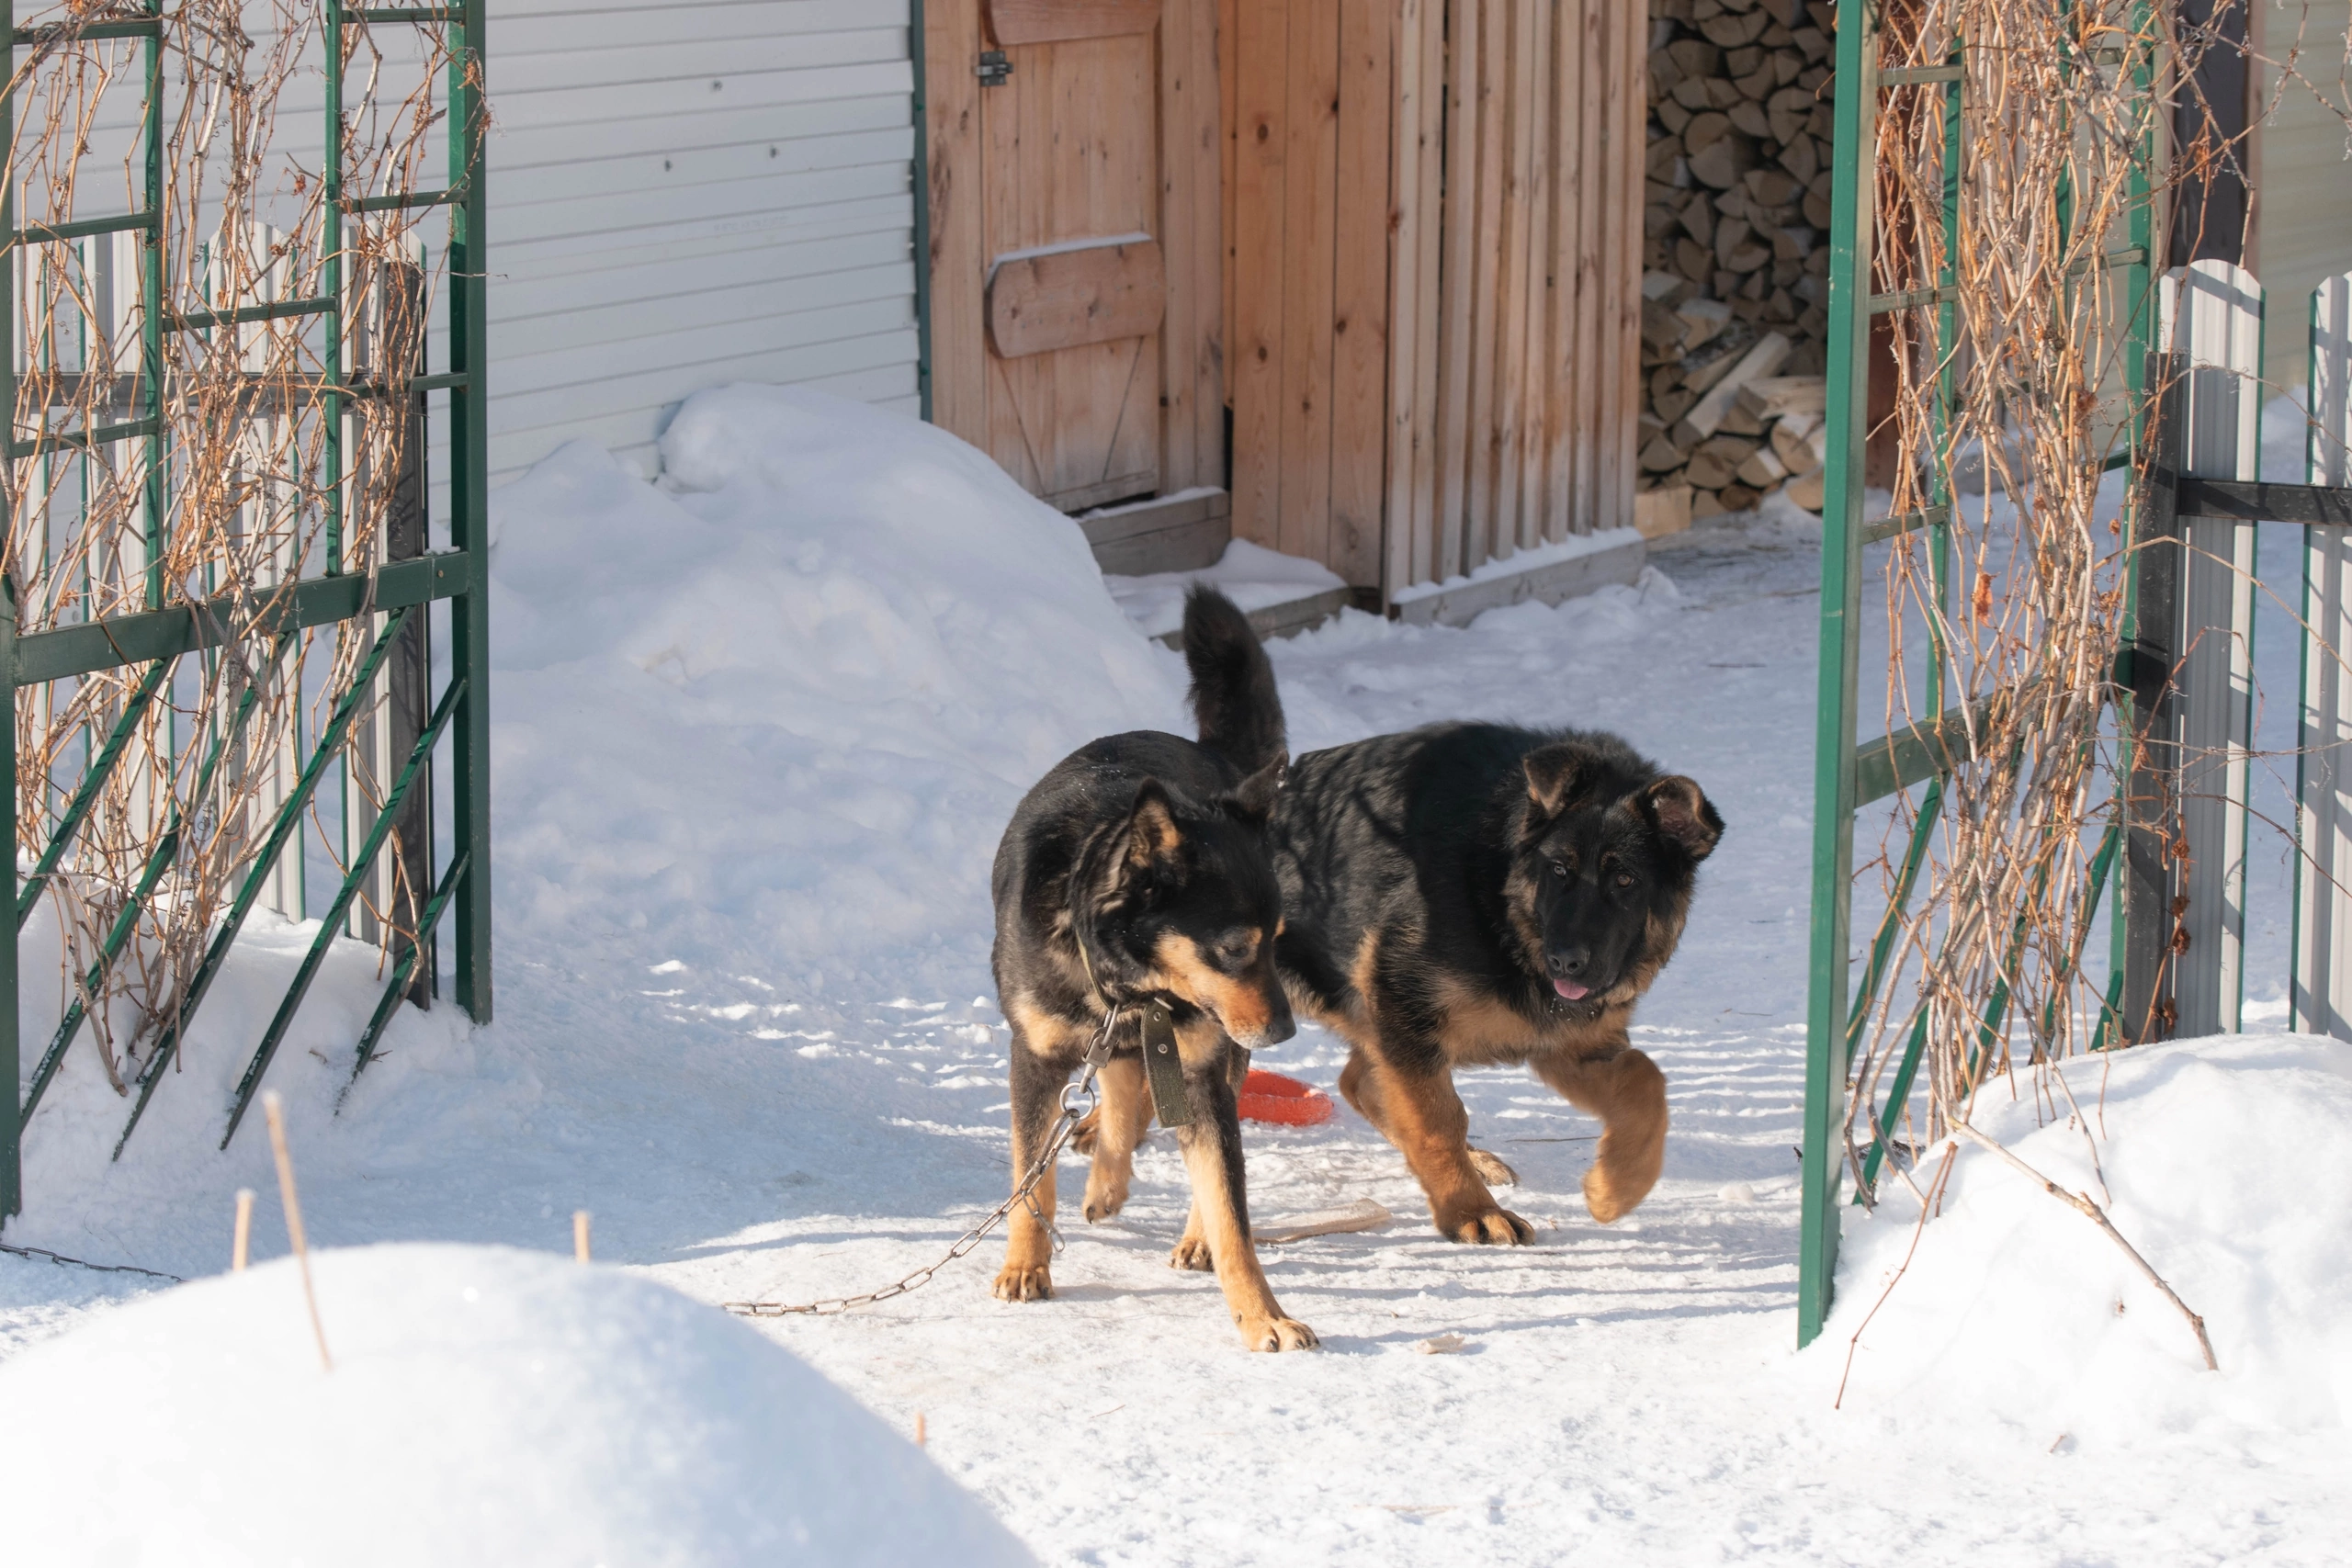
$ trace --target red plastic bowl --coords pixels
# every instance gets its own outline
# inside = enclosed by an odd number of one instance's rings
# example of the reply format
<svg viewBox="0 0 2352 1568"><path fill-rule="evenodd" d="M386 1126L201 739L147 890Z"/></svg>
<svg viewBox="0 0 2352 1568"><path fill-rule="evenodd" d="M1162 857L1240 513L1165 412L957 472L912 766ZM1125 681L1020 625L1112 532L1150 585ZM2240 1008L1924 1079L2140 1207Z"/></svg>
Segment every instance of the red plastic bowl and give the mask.
<svg viewBox="0 0 2352 1568"><path fill-rule="evenodd" d="M1264 1122L1292 1125L1313 1125L1328 1121L1335 1113L1331 1099L1305 1082L1272 1072L1253 1069L1249 1073L1238 1097L1238 1114L1244 1119Z"/></svg>

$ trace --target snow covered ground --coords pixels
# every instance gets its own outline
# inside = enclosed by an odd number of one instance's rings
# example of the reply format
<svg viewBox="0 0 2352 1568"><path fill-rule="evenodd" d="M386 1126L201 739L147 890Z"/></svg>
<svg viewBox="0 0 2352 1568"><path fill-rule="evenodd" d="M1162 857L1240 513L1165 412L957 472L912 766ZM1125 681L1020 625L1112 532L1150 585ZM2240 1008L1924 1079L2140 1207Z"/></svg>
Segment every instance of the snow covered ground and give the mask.
<svg viewBox="0 0 2352 1568"><path fill-rule="evenodd" d="M1207 1278L1166 1268L1186 1199L1168 1141L1148 1144L1126 1213L1096 1227L1071 1218L1054 1303L1012 1307L989 1299L994 1245L907 1298L845 1316L759 1325L905 1433L922 1416L932 1455L1049 1563L2338 1562L2352 1560L2342 1294L2297 1295L2318 1397L2273 1398L2274 1370L2233 1354L2245 1290L2206 1301L2223 1373L2190 1377L2180 1419L2084 1421L2081 1386L1983 1348L2042 1331L2034 1319L1954 1337L1893 1303L1865 1335L1843 1409L1831 1408L1853 1325L1876 1294L1896 1213L1858 1228L1839 1319L1815 1350L1792 1351L1818 525L1787 518L1706 531L1656 557L1656 573L1555 610L1522 604L1462 629L1402 627L1358 615L1274 648L1295 750L1459 716L1610 728L1706 787L1728 821L1679 954L1643 1008L1636 1037L1668 1074L1674 1119L1664 1180L1630 1220L1594 1226L1577 1190L1596 1128L1519 1072L1464 1075L1475 1133L1521 1171L1512 1206L1540 1226L1534 1247L1468 1250L1437 1239L1404 1164L1358 1119L1250 1133L1252 1211L1268 1226L1365 1197L1396 1213L1393 1227L1264 1249L1277 1296L1324 1339L1319 1355L1243 1355ZM322 978L278 1063L314 1242L466 1241L564 1250L573 1208L594 1210L599 1256L709 1301L860 1291L928 1263L1004 1190L1004 1030L990 998L986 866L1003 819L1025 785L1067 748L1105 728L1182 726L1180 660L1136 636L1100 585L1078 533L941 433L796 394L739 389L694 400L673 425L661 488L574 446L496 498L498 1022L405 1013L339 1119L328 1114L368 1001L359 962ZM106 1163L120 1104L80 1052L29 1131L27 1212L6 1239L194 1275L225 1266L233 1189L268 1184L256 1130L216 1156L219 1101L303 938L288 926L248 943L121 1165ZM0 1257L0 1355L94 1320L148 1284ZM2108 1266L2101 1237L2043 1196L2034 1244ZM1313 1027L1262 1063L1330 1087L1344 1053ZM2286 1145L2259 1190L2291 1202L2298 1178L2337 1181L2342 1158ZM2193 1358L2193 1345L2134 1298L2132 1354ZM2107 1296L2049 1304L2110 1321ZM28 1036L56 1007L28 986Z"/></svg>

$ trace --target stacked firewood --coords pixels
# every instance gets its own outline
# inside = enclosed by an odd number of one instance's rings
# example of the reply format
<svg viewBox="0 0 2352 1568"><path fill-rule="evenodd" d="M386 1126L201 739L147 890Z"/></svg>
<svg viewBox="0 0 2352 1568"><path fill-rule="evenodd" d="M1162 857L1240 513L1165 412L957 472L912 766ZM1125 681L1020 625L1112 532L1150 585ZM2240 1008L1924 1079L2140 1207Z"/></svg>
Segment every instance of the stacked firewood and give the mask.
<svg viewBox="0 0 2352 1568"><path fill-rule="evenodd" d="M1822 494L1824 367L1831 156L1831 7L1821 0L1653 0L1642 340L1645 395L1639 438L1640 487L1679 510L1686 493L1691 518L1749 507L1776 489L1817 511Z"/></svg>

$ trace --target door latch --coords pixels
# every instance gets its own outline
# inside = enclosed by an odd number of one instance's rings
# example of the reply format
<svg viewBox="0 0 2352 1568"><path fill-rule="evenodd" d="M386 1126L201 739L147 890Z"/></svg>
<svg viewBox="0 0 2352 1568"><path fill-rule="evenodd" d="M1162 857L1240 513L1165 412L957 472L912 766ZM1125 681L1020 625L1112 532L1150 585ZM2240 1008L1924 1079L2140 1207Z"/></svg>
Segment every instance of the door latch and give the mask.
<svg viewBox="0 0 2352 1568"><path fill-rule="evenodd" d="M1003 51L987 51L980 54L976 73L983 87L1003 85L1012 73L1012 66Z"/></svg>

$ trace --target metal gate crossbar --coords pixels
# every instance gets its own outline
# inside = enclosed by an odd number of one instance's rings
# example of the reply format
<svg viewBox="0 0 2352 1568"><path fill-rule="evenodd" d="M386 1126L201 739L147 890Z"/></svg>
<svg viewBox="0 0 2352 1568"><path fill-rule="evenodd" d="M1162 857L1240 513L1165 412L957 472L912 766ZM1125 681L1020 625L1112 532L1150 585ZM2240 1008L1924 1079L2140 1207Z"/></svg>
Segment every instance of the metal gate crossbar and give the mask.
<svg viewBox="0 0 2352 1568"><path fill-rule="evenodd" d="M14 585L0 604L0 689L13 695L46 682L148 665L104 743L91 758L15 902L19 932L54 878L182 655L266 640L261 680L272 679L305 628L385 617L288 796L276 805L267 835L139 1075L137 1100L113 1152L120 1157L269 875L291 843L326 770L345 754L356 719L405 628L436 601L450 601L451 679L379 806L318 934L239 1084L221 1146L232 1136L326 953L446 734L451 737L455 844L433 893L397 943L390 973L357 1048L353 1077L367 1065L446 910L455 908L458 1002L480 1023L491 1020L487 585L479 566L487 517L486 299L483 63L485 0L442 6L357 8L321 0L324 51L324 206L320 296L184 313L166 307L162 59L166 28L162 0L148 0L146 16L17 28L12 0L1 0L0 146L13 146L17 50L88 39L144 42L138 171L144 177L139 210L124 216L18 225L14 220L17 170L0 180L0 404L6 459L15 461L145 442L146 611L19 635ZM165 604L161 532L166 510L164 335L314 316L326 318L323 375L277 377L239 400L239 418L287 413L307 393L324 420L325 572L250 593ZM15 249L129 232L141 235L136 286L141 305L138 373L115 377L96 407L133 416L84 430L51 429L42 414L26 439L17 424ZM345 373L344 217L443 207L450 209L447 371L356 379ZM345 197L346 22L445 28L447 178L443 187ZM347 400L414 399L411 441L423 441L423 394L448 393L448 549L354 570L344 558L342 412ZM21 1134L184 840L183 807L202 802L259 700L255 680L212 736L191 796L174 795L165 828L11 1114L0 1114L0 1221L21 1210ZM16 1093L18 1077L17 944L0 945L0 1082ZM16 726L0 726L0 764L18 790Z"/></svg>

